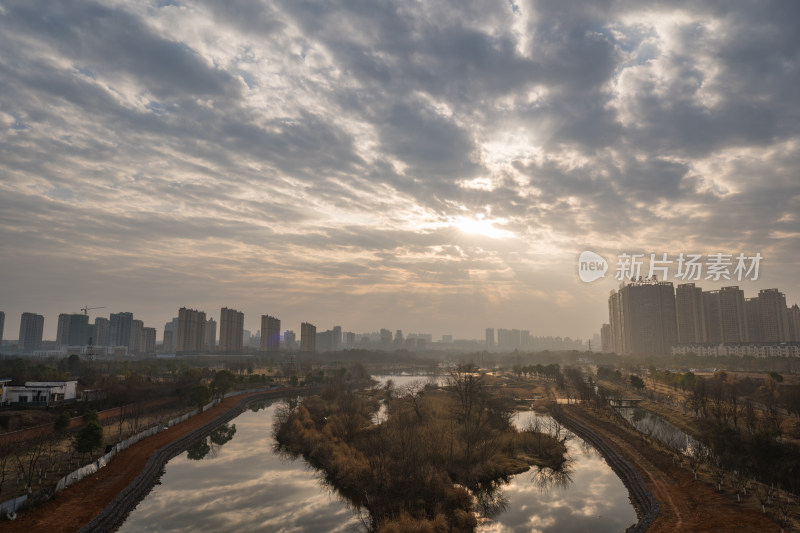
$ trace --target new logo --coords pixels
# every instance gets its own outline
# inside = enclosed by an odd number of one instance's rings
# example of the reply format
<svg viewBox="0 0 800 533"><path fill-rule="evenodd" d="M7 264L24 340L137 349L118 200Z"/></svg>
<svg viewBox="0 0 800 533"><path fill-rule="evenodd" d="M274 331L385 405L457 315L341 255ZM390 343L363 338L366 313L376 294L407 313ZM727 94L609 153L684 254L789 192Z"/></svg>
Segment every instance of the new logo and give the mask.
<svg viewBox="0 0 800 533"><path fill-rule="evenodd" d="M583 251L580 255L578 261L578 273L581 280L588 283L604 277L608 269L608 263L603 257L596 253L591 251Z"/></svg>

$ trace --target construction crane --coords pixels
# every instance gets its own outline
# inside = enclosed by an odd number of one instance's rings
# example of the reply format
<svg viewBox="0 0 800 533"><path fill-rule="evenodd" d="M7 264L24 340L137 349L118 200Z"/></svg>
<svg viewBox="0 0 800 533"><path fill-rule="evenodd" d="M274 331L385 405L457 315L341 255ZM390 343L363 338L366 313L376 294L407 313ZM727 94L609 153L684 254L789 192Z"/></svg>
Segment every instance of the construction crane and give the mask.
<svg viewBox="0 0 800 533"><path fill-rule="evenodd" d="M84 315L88 316L88 312L89 310L100 309L105 308L105 306L95 307L88 307L88 303L85 307L80 309L82 312L83 310Z"/></svg>

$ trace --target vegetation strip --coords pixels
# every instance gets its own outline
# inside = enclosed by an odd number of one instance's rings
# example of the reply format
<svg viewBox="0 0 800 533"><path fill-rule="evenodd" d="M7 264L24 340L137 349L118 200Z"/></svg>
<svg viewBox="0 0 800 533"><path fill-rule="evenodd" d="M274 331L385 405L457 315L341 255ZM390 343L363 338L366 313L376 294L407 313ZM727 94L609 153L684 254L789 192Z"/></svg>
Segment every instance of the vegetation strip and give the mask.
<svg viewBox="0 0 800 533"><path fill-rule="evenodd" d="M610 445L601 437L592 430L570 416L556 404L552 406L551 413L554 418L579 437L593 446L604 458L611 468L620 478L628 489L640 518L637 524L628 529L628 533L640 533L646 531L658 516L660 509L658 501L647 487L639 472Z"/></svg>
<svg viewBox="0 0 800 533"><path fill-rule="evenodd" d="M158 450L152 455L143 469L131 483L122 491L96 516L87 524L79 530L79 533L100 532L100 533L114 531L139 502L146 496L162 475L164 467L168 461L181 453L195 441L210 434L213 430L235 418L245 411L250 404L261 401L279 398L291 394L319 393L320 387L310 387L302 389L283 390L262 393L244 398L232 409L197 429L169 443Z"/></svg>

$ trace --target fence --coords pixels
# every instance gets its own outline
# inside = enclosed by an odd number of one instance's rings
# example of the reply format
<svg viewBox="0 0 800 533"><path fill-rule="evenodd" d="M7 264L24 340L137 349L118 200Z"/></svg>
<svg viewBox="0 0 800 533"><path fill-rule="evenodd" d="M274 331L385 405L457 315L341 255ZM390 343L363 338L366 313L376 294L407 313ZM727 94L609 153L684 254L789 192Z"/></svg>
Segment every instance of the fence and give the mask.
<svg viewBox="0 0 800 533"><path fill-rule="evenodd" d="M118 508L120 502L124 502L123 508L134 498L142 497L150 488L150 480L154 483L166 460L173 457L198 438L242 413L248 404L264 399L276 398L289 394L304 394L318 392L321 387L307 387L300 389L266 389L262 388L230 392L224 395L225 398L248 394L261 393L260 397L243 399L237 407L207 424L159 450L148 462L144 472L136 479L143 478L145 482L135 482L130 486L116 499ZM168 421L165 426L158 425L118 443L106 454L89 464L85 465L66 475L57 482L54 493L52 488L42 490L30 496L26 495L8 500L0 504L0 517L4 517L24 507L30 498L33 501L44 500L84 478L93 474L103 467L118 453L145 438L182 422L199 413L198 408ZM221 401L213 400L203 407L203 412ZM38 493L51 493L49 496ZM156 463L158 468L154 470Z"/></svg>
<svg viewBox="0 0 800 533"><path fill-rule="evenodd" d="M171 427L199 413L196 409L183 415L169 420L165 426L158 425L137 434L116 444L109 452L92 462L77 469L61 478L56 484L55 493L57 493L82 479L95 473L101 468L107 465L116 454L145 438L156 434L167 427ZM28 494L0 503L0 514L4 517L24 507L28 499ZM218 400L213 400L203 407L203 411L218 403Z"/></svg>

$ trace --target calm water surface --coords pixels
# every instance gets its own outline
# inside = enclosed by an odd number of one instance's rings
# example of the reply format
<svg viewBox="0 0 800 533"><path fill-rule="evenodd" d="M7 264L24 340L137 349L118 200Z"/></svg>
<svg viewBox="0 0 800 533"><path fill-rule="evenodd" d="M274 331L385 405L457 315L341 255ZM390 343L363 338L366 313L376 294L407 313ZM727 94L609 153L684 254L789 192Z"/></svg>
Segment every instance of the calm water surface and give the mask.
<svg viewBox="0 0 800 533"><path fill-rule="evenodd" d="M349 506L320 482L318 474L302 460L295 460L273 453L272 422L277 403L272 403L257 412L247 411L231 422L237 427L233 439L222 445L209 444L211 451L200 460L189 459L187 451L168 463L160 482L129 516L119 531L126 533L143 532L247 531L280 532L311 532L364 531ZM551 532L607 532L622 531L637 520L624 486L599 455L576 437L568 440L571 473L566 485L542 482L547 474L530 471L514 477L502 487L495 500L505 502L505 510L491 520L484 520L479 530L483 533L532 531ZM515 422L522 427L533 418L549 419L531 412L521 412ZM404 376L391 378L398 382L407 382Z"/></svg>

